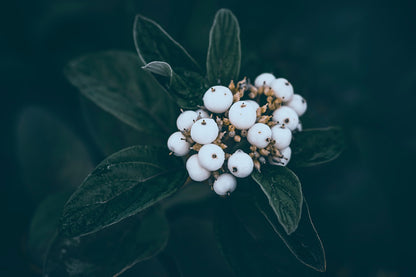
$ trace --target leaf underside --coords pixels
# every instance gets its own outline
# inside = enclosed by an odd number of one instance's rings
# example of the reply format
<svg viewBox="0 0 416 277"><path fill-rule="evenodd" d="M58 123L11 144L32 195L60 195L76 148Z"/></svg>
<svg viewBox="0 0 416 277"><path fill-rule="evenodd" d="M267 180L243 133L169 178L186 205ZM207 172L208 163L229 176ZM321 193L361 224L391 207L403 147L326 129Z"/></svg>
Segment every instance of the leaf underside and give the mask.
<svg viewBox="0 0 416 277"><path fill-rule="evenodd" d="M185 109L195 109L202 104L202 92L205 92L207 88L206 80L199 74L191 71L174 71L170 65L163 61L154 61L143 66L143 69L152 73L158 81L160 85L166 89L176 101L179 106Z"/></svg>

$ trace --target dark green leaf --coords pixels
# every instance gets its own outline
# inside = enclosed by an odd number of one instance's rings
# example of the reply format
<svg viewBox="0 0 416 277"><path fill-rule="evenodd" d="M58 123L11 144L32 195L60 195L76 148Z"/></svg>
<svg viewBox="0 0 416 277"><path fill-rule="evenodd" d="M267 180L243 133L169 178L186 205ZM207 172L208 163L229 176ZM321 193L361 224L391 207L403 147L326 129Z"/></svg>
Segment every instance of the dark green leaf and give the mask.
<svg viewBox="0 0 416 277"><path fill-rule="evenodd" d="M172 96L180 107L185 108L197 108L197 106L202 104L202 93L206 91L207 87L205 79L197 73L189 71L174 71L168 63L161 61L154 61L143 66L143 69L153 73L159 82Z"/></svg>
<svg viewBox="0 0 416 277"><path fill-rule="evenodd" d="M322 164L333 160L337 158L343 150L345 145L344 136L342 130L337 127L327 127L329 128L315 129L306 129L303 131L295 134L292 142L291 147L293 150L292 159L290 163L291 166L302 167L312 166Z"/></svg>
<svg viewBox="0 0 416 277"><path fill-rule="evenodd" d="M186 177L181 160L168 154L168 150L160 147L140 146L134 146L120 151L112 155L100 163L68 201L65 206L61 222L60 229L64 235L73 237L88 234L120 221L125 218L133 215L149 207L172 194L182 186Z"/></svg>
<svg viewBox="0 0 416 277"><path fill-rule="evenodd" d="M296 231L289 235L286 234L274 215L268 204L266 206L264 201L257 201L257 207L266 219L272 226L274 230L280 237L297 259L309 267L322 272L326 271L326 261L324 248L310 216L309 208L305 200L303 202L303 215Z"/></svg>
<svg viewBox="0 0 416 277"><path fill-rule="evenodd" d="M248 179L248 181L240 184L238 190L233 193L231 200L234 212L256 243L261 245L262 253L282 269L291 262L286 260L288 255L280 249L282 246L280 238L287 247L298 260L307 266L317 271L325 272L326 268L325 252L321 241L311 219L308 206L304 199L303 204L302 217L295 232L288 235L282 226L278 221L273 210L270 206L267 199L261 190L253 181ZM294 268L287 268L286 271L291 272ZM299 274L292 274L288 276L299 276Z"/></svg>
<svg viewBox="0 0 416 277"><path fill-rule="evenodd" d="M261 173L254 171L252 175L253 178L263 191L267 198L270 205L277 217L280 223L288 234L290 234L295 231L301 218L302 204L303 197L302 196L301 184L297 176L288 168L280 166L265 166Z"/></svg>
<svg viewBox="0 0 416 277"><path fill-rule="evenodd" d="M66 201L71 194L67 192L60 192L49 196L41 202L41 203L37 208L32 219L29 230L28 239L28 250L34 260L40 265L42 264L50 242L53 238L58 228L59 217L61 216L62 210Z"/></svg>
<svg viewBox="0 0 416 277"><path fill-rule="evenodd" d="M82 110L89 133L105 157L124 148L134 145L149 145L162 146L166 145L167 136L157 136L149 134L146 132L141 132L119 120L84 97L80 96ZM176 124L172 119L178 118L175 112L170 118L166 118L167 122L173 126ZM174 111L179 113L179 110Z"/></svg>
<svg viewBox="0 0 416 277"><path fill-rule="evenodd" d="M169 235L169 226L165 216L161 213L160 209L151 209L138 216L132 217L117 224L105 229L91 235L75 238L66 238L58 235L54 240L50 247L44 270L44 276L54 277L55 276L118 276L139 262L150 258L156 255L166 246Z"/></svg>
<svg viewBox="0 0 416 277"><path fill-rule="evenodd" d="M187 185L172 197L163 201L162 206L166 209L174 208L178 206L183 206L184 208L189 210L187 205L197 203L205 206L208 204L207 201L209 199L215 198L216 194L203 182L197 182L191 181L193 182L187 182ZM177 216L181 216L183 214L182 212L177 214Z"/></svg>
<svg viewBox="0 0 416 277"><path fill-rule="evenodd" d="M183 47L167 34L158 24L151 20L138 14L135 19L134 28L134 40L138 54L143 63L146 64L145 69L153 73L158 80L182 108L195 108L201 104L202 94L206 91L207 87L206 81L201 74L200 68L192 57L186 51Z"/></svg>
<svg viewBox="0 0 416 277"><path fill-rule="evenodd" d="M213 85L216 84L228 85L231 80L237 81L239 76L241 57L240 32L238 21L232 12L226 9L222 9L217 12L210 32L207 59L207 74L209 82Z"/></svg>
<svg viewBox="0 0 416 277"><path fill-rule="evenodd" d="M192 71L200 73L200 68L195 61L180 44L173 39L162 27L155 22L147 18L140 15L137 15L134 22L133 33L136 49L141 60L145 64L155 61L162 61L171 65L174 69L181 68L188 71Z"/></svg>
<svg viewBox="0 0 416 277"><path fill-rule="evenodd" d="M20 175L28 189L30 195L36 202L52 192L56 192L64 190L73 190L78 187L87 174L93 169L93 166L90 155L86 147L79 137L54 115L38 107L29 107L22 111L19 117L17 129L17 155L21 170Z"/></svg>
<svg viewBox="0 0 416 277"><path fill-rule="evenodd" d="M236 276L281 276L279 271L276 267L275 263L271 262L265 254L261 244L252 237L233 212L233 207L224 203L217 210L214 225L214 231L221 251Z"/></svg>
<svg viewBox="0 0 416 277"><path fill-rule="evenodd" d="M122 121L143 132L154 135L161 135L170 133L172 127L171 122L175 119L170 118L175 107L164 91L156 81L153 76L141 68L143 65L139 59L134 53L120 51L108 51L87 55L72 61L68 65L65 70L66 78L88 98L100 107Z"/></svg>

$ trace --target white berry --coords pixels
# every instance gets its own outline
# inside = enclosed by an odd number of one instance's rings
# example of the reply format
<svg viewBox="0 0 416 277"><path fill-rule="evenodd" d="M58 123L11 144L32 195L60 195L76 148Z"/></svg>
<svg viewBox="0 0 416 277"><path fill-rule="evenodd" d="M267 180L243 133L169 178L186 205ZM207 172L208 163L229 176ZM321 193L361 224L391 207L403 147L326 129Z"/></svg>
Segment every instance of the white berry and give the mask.
<svg viewBox="0 0 416 277"><path fill-rule="evenodd" d="M225 158L225 154L221 147L217 145L213 144L207 144L202 146L198 153L198 159L201 165L201 166L210 171L214 171L220 169L222 166L224 162Z"/></svg>
<svg viewBox="0 0 416 277"><path fill-rule="evenodd" d="M298 125L296 128L297 131L301 132L303 129L302 123L300 121Z"/></svg>
<svg viewBox="0 0 416 277"><path fill-rule="evenodd" d="M172 151L174 155L179 156L183 156L187 154L190 150L190 145L186 140L185 136L180 132L179 131L174 133L168 138L167 145L170 151Z"/></svg>
<svg viewBox="0 0 416 277"><path fill-rule="evenodd" d="M248 104L244 101L238 101L232 105L229 111L229 119L231 123L232 124L238 129L248 129L253 126L256 121L256 111L253 106Z"/></svg>
<svg viewBox="0 0 416 277"><path fill-rule="evenodd" d="M269 143L272 136L272 131L269 126L263 123L255 123L249 130L247 136L247 140L248 140L250 144L254 145L259 148L265 148Z"/></svg>
<svg viewBox="0 0 416 277"><path fill-rule="evenodd" d="M276 78L275 77L273 74L269 73L263 73L256 77L256 78L254 83L256 87L259 87L265 85L270 86L272 81Z"/></svg>
<svg viewBox="0 0 416 277"><path fill-rule="evenodd" d="M235 176L239 178L244 178L248 176L252 173L254 165L252 158L246 153L239 149L233 154L232 154L228 160L228 168L231 173Z"/></svg>
<svg viewBox="0 0 416 277"><path fill-rule="evenodd" d="M292 131L295 130L298 125L299 121L299 118L296 112L291 108L286 106L283 106L274 111L273 116L273 121L277 122L279 125L283 125L283 124L287 127Z"/></svg>
<svg viewBox="0 0 416 277"><path fill-rule="evenodd" d="M209 115L206 111L202 109L199 109L195 111L197 113L198 117L198 119L203 118L208 118L209 116Z"/></svg>
<svg viewBox="0 0 416 277"><path fill-rule="evenodd" d="M257 104L259 103L253 100L245 100L245 102L249 105L251 105L254 109L256 112L257 110L260 106L261 105Z"/></svg>
<svg viewBox="0 0 416 277"><path fill-rule="evenodd" d="M307 104L305 99L300 95L298 94L294 94L291 100L286 103L287 106L292 108L298 115L298 116L302 116L305 112L307 108Z"/></svg>
<svg viewBox="0 0 416 277"><path fill-rule="evenodd" d="M229 173L225 173L220 175L214 183L213 186L214 191L219 195L223 196L234 191L237 185L237 181L235 177Z"/></svg>
<svg viewBox="0 0 416 277"><path fill-rule="evenodd" d="M271 128L272 134L272 139L275 140L275 146L279 149L283 149L289 146L292 138L292 134L291 130L284 125L277 125Z"/></svg>
<svg viewBox="0 0 416 277"><path fill-rule="evenodd" d="M190 157L189 158L186 163L186 168L188 172L189 176L192 180L200 182L201 181L207 180L210 176L211 175L210 171L209 171L201 166L198 159L198 156L199 155L195 154Z"/></svg>
<svg viewBox="0 0 416 277"><path fill-rule="evenodd" d="M276 97L280 98L283 102L285 102L290 101L293 95L294 94L292 85L286 79L282 78L278 78L273 80L270 85L274 92Z"/></svg>
<svg viewBox="0 0 416 277"><path fill-rule="evenodd" d="M228 110L228 109L231 105L233 101L233 95L230 89L224 86L213 86L206 91L203 97L203 100L205 108L210 111L216 113L223 113Z"/></svg>
<svg viewBox="0 0 416 277"><path fill-rule="evenodd" d="M197 120L193 125L191 129L191 138L196 142L200 144L207 144L211 143L217 138L219 131L218 125L216 123L213 119L209 118L203 118L198 120Z"/></svg>
<svg viewBox="0 0 416 277"><path fill-rule="evenodd" d="M176 122L178 130L182 131L185 130L190 130L192 126L197 119L198 115L195 111L183 111L178 117Z"/></svg>

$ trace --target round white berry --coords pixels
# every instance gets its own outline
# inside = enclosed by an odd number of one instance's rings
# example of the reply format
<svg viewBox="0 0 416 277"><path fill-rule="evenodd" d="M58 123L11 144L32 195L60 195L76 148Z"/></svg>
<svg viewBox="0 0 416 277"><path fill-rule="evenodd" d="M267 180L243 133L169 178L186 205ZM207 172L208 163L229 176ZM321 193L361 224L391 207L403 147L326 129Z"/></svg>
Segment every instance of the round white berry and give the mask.
<svg viewBox="0 0 416 277"><path fill-rule="evenodd" d="M300 95L298 94L294 94L291 100L286 103L287 106L292 108L298 115L298 116L302 116L305 112L307 108L307 104L305 99Z"/></svg>
<svg viewBox="0 0 416 277"><path fill-rule="evenodd" d="M252 158L246 153L239 149L239 150L232 154L228 160L228 168L231 174L235 176L240 178L244 178L248 176L252 173L254 165Z"/></svg>
<svg viewBox="0 0 416 277"><path fill-rule="evenodd" d="M167 142L167 145L170 151L172 151L174 155L179 156L183 156L187 154L190 150L190 145L186 140L186 138L181 132L177 131L179 132L174 132L169 138Z"/></svg>
<svg viewBox="0 0 416 277"><path fill-rule="evenodd" d="M201 166L198 159L198 156L199 155L195 154L190 157L189 158L186 163L186 168L188 172L189 176L192 180L200 182L201 181L207 180L210 176L211 175L210 171L209 171Z"/></svg>
<svg viewBox="0 0 416 277"><path fill-rule="evenodd" d="M214 183L213 186L214 191L219 195L223 196L234 191L237 185L237 181L235 177L229 173L225 173L220 175Z"/></svg>
<svg viewBox="0 0 416 277"><path fill-rule="evenodd" d="M190 130L192 126L197 119L198 115L195 111L192 111L188 110L190 111L185 111L181 113L178 117L176 122L178 130L182 131L185 130Z"/></svg>
<svg viewBox="0 0 416 277"><path fill-rule="evenodd" d="M213 119L209 118L203 118L198 120L192 125L191 132L191 138L196 142L200 144L207 144L211 143L217 138L219 131L218 125L216 123Z"/></svg>
<svg viewBox="0 0 416 277"><path fill-rule="evenodd" d="M221 147L215 144L207 144L202 146L198 153L198 159L201 165L201 166L210 171L214 171L220 169L222 166L224 162L225 158L225 154Z"/></svg>
<svg viewBox="0 0 416 277"><path fill-rule="evenodd" d="M265 85L270 86L272 81L276 78L275 77L273 74L269 73L263 73L256 77L256 78L254 83L256 87L259 87Z"/></svg>
<svg viewBox="0 0 416 277"><path fill-rule="evenodd" d="M255 123L249 130L247 135L247 139L249 143L259 148L265 148L269 143L272 136L272 131L269 126L263 123Z"/></svg>
<svg viewBox="0 0 416 277"><path fill-rule="evenodd" d="M300 121L296 128L297 131L301 132L303 129L302 123Z"/></svg>
<svg viewBox="0 0 416 277"><path fill-rule="evenodd" d="M206 111L202 109L199 109L195 111L197 113L198 117L198 119L203 118L208 118L209 116L208 112L206 112Z"/></svg>
<svg viewBox="0 0 416 277"><path fill-rule="evenodd" d="M254 109L256 112L257 110L260 106L261 105L257 104L259 103L253 100L245 100L245 102L249 105L251 105Z"/></svg>
<svg viewBox="0 0 416 277"><path fill-rule="evenodd" d="M272 81L270 85L274 92L276 97L280 98L283 102L285 102L290 101L293 95L294 94L292 85L286 79L282 78L277 78Z"/></svg>
<svg viewBox="0 0 416 277"><path fill-rule="evenodd" d="M291 130L284 125L277 125L271 128L272 134L272 139L275 140L275 146L279 149L283 149L289 146L292 138L292 134Z"/></svg>
<svg viewBox="0 0 416 277"><path fill-rule="evenodd" d="M298 125L299 121L299 118L296 112L291 108L286 106L282 106L273 112L273 121L277 122L280 125L284 125L292 131L295 130Z"/></svg>
<svg viewBox="0 0 416 277"><path fill-rule="evenodd" d="M238 101L232 105L229 111L229 119L231 123L232 124L238 129L248 129L254 125L256 121L256 111L252 105L248 104L244 101Z"/></svg>
<svg viewBox="0 0 416 277"><path fill-rule="evenodd" d="M203 100L205 108L210 111L216 113L223 113L228 110L228 109L231 105L233 101L233 95L230 89L224 86L213 86L206 91L203 97Z"/></svg>

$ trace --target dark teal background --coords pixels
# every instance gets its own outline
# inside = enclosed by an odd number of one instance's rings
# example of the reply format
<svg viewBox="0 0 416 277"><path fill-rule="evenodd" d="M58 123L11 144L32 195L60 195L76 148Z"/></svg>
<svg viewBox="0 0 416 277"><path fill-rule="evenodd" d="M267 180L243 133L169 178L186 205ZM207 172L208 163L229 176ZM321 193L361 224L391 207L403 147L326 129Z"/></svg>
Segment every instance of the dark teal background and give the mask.
<svg viewBox="0 0 416 277"><path fill-rule="evenodd" d="M28 106L40 106L52 112L86 142L96 162L102 158L87 131L80 108L79 94L63 77L62 68L71 59L84 53L112 49L134 50L132 27L134 15L140 13L157 21L203 65L206 55L209 29L216 10L223 7L230 8L240 21L242 47L242 66L241 75L253 78L260 73L267 71L289 79L294 85L295 90L308 100L309 108L304 120L304 127L343 126L349 144L339 159L329 164L298 171L315 223L326 248L328 271L320 276L414 276L415 242L415 186L414 175L416 147L415 129L416 71L415 6L412 1L348 1L344 3L331 1L171 1L96 0L92 1L63 0L59 1L45 0L35 1L18 0L2 3L0 9L0 25L1 159L0 207L1 215L0 276L38 276L24 250L24 243L32 213L38 204L26 190L20 177L22 173L16 157L17 116ZM295 261L294 266L303 267Z"/></svg>

